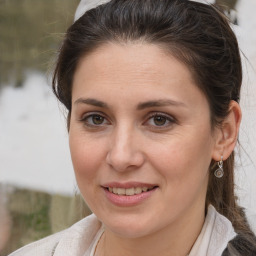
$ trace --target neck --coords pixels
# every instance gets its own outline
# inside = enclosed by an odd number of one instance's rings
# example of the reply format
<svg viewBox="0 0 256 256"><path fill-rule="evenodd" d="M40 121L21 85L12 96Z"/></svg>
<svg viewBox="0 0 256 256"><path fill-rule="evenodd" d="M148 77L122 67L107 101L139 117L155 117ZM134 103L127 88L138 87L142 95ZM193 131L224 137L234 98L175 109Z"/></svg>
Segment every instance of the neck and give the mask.
<svg viewBox="0 0 256 256"><path fill-rule="evenodd" d="M205 217L205 211L204 207L199 211L202 212L198 215L198 210L193 213L193 210L190 214L190 218L187 218L188 211L184 214L184 218L180 218L180 222L176 222L152 234L137 238L132 238L122 237L112 232L107 228L99 243L97 251L96 256L145 256L143 255L152 256L158 255L165 256L169 255L176 256L187 256L196 240L199 235L203 225Z"/></svg>

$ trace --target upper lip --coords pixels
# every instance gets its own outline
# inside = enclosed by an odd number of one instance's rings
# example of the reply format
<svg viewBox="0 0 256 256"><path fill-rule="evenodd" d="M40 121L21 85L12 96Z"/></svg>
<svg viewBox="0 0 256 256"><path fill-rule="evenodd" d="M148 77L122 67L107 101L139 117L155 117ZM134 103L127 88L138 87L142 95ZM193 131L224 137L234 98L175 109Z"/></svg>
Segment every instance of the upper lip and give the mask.
<svg viewBox="0 0 256 256"><path fill-rule="evenodd" d="M114 188L123 188L127 189L128 188L145 187L150 188L158 186L156 185L158 184L147 183L139 182L135 182L131 181L133 182L127 182L123 183L117 182L111 182L103 184L102 187L109 188L109 187Z"/></svg>

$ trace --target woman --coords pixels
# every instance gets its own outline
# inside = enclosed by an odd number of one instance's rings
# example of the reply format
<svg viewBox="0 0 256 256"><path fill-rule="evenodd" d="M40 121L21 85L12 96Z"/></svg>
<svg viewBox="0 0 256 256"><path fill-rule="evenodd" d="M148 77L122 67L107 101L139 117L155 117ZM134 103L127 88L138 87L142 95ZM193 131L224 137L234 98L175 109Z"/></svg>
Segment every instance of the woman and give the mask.
<svg viewBox="0 0 256 256"><path fill-rule="evenodd" d="M239 102L242 75L240 55L236 39L225 16L214 6L186 0L112 0L95 2L68 30L60 52L53 80L53 90L57 97L65 106L68 112L67 121L72 159L77 181L82 195L94 214L88 217L66 230L21 249L11 255L88 255L92 256L125 255L174 255L185 256L256 255L256 239L247 222L243 211L237 204L234 192L234 148L236 144L241 117Z"/></svg>

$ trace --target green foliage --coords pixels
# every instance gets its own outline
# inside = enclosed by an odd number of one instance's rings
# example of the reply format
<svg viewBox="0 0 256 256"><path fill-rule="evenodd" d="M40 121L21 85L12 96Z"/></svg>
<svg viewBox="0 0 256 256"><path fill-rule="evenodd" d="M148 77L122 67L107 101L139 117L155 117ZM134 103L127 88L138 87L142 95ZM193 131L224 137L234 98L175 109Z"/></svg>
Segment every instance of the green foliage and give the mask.
<svg viewBox="0 0 256 256"><path fill-rule="evenodd" d="M90 214L91 212L79 195L72 197L62 195L54 194L25 189L21 189L8 186L8 193L4 194L7 199L6 209L9 214L12 223L10 228L11 230L9 239L1 255L7 255L11 252L27 244L64 229L70 226L84 217Z"/></svg>
<svg viewBox="0 0 256 256"><path fill-rule="evenodd" d="M22 85L25 70L35 69L44 72L49 68L50 60L54 57L60 43L67 28L73 21L75 9L77 7L79 0L0 0L0 84L11 82L18 86Z"/></svg>
<svg viewBox="0 0 256 256"><path fill-rule="evenodd" d="M12 221L11 236L8 246L8 250L11 251L28 243L32 241L37 240L47 235L51 234L51 228L49 216L49 211L50 207L51 197L49 194L40 192L23 189L13 189L15 190L8 194L8 211L10 215Z"/></svg>

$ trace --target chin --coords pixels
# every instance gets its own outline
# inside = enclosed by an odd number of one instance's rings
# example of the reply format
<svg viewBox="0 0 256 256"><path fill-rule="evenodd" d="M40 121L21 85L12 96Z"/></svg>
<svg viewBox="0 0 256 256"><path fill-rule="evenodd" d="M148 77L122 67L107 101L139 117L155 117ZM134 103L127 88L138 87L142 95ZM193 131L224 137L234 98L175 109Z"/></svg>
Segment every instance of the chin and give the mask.
<svg viewBox="0 0 256 256"><path fill-rule="evenodd" d="M121 213L121 217L117 216L110 219L111 218L104 219L100 219L104 224L107 230L119 236L120 237L133 239L147 236L148 235L155 232L159 226L158 227L154 227L154 222L150 217L147 221L143 216L123 216L126 215Z"/></svg>
<svg viewBox="0 0 256 256"><path fill-rule="evenodd" d="M139 238L144 237L150 234L151 232L142 227L136 227L124 225L122 226L106 226L107 229L118 236L124 238L135 239Z"/></svg>

